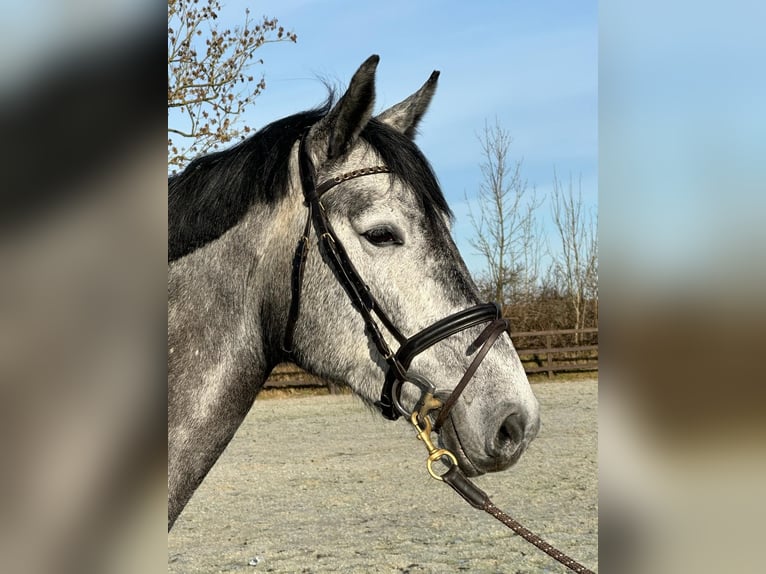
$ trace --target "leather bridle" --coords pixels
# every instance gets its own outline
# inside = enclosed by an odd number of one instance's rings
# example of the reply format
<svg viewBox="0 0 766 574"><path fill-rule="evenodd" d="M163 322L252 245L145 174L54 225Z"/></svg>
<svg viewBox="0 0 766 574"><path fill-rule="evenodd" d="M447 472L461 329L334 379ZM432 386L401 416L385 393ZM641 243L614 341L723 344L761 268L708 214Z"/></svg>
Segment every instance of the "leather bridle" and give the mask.
<svg viewBox="0 0 766 574"><path fill-rule="evenodd" d="M317 185L315 168L307 150L307 131L300 138L298 153L300 180L308 215L302 236L299 241L294 256L291 286L292 294L283 349L288 354L292 353L294 331L300 313L302 282L312 225L324 259L364 320L366 333L388 365L380 399L376 404L385 418L395 420L401 416L410 417L412 411L402 406L401 395L403 384L410 383L421 389L421 397L416 409L420 408L427 396L431 402L429 412L441 408L432 429L437 432L444 423L454 405L494 343L505 332L509 332L509 321L502 318L499 306L493 303L480 304L447 316L410 337L404 336L380 305L356 269L330 223L321 200L324 194L342 182L365 176L390 172L386 166L378 165L351 171L327 180ZM484 323L488 324L468 351L479 351L454 389L449 392L438 391L432 383L417 375L408 373L408 369L416 356L441 341L457 333ZM393 352L378 323L376 318L399 343L397 353Z"/></svg>
<svg viewBox="0 0 766 574"><path fill-rule="evenodd" d="M408 417L428 451L427 468L432 477L446 483L472 506L488 513L526 540L577 574L595 574L589 569L546 542L496 506L485 493L460 471L455 454L433 444L430 435L441 428L458 399L492 346L504 332L510 332L509 320L502 318L499 306L493 303L476 305L443 318L410 337L405 337L381 307L357 271L331 225L321 200L325 193L342 182L365 176L390 172L386 166L379 165L347 172L316 185L314 167L307 150L307 131L302 135L299 146L299 167L301 184L308 216L294 255L291 283L292 296L283 347L288 355L292 353L295 327L300 313L302 282L312 226L318 239L321 253L364 321L367 334L388 365L380 399L376 404L386 418L395 420L402 416ZM476 355L461 379L452 391L440 392L427 379L407 372L414 358L437 343L455 334L483 323L489 323L468 349ZM413 410L406 409L401 402L402 386L409 382L420 389L421 395ZM400 345L394 354L374 317L380 321ZM448 470L440 475L431 467L436 460L444 461ZM429 416L437 410L438 414L433 425Z"/></svg>

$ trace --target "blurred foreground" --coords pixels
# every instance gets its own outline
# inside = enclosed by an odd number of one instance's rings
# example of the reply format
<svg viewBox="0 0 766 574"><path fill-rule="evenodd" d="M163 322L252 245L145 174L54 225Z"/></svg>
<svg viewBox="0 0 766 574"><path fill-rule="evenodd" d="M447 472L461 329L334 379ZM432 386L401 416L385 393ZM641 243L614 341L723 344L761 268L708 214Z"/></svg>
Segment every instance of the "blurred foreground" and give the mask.
<svg viewBox="0 0 766 574"><path fill-rule="evenodd" d="M766 346L764 172L766 80L753 56L762 53L764 8L727 5L723 14L699 6L601 3L600 69L600 272L600 559L604 573L756 572L766 508L766 401L762 355ZM125 7L131 4L81 2L44 5L43 16L11 10L32 33L25 43L4 50L0 118L3 146L0 191L0 472L0 572L149 572L167 569L165 477L166 158L164 128L163 88L159 68L165 30L156 17L156 37L151 37L150 9Z"/></svg>

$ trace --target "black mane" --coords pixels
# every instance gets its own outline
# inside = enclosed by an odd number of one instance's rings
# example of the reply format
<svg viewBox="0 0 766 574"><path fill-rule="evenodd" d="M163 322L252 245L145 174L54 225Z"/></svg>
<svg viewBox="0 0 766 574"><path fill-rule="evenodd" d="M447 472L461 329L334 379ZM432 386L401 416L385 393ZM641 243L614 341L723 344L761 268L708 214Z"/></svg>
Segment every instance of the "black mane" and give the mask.
<svg viewBox="0 0 766 574"><path fill-rule="evenodd" d="M195 159L183 172L168 178L168 262L173 261L216 239L238 222L254 202L274 203L282 199L289 189L289 164L291 148L305 130L326 115L332 105L329 101L319 108L299 113L271 123L249 138L228 149ZM452 216L430 164L410 138L374 119L366 125L361 135L379 154L393 175L400 178L415 191L428 218L440 213Z"/></svg>

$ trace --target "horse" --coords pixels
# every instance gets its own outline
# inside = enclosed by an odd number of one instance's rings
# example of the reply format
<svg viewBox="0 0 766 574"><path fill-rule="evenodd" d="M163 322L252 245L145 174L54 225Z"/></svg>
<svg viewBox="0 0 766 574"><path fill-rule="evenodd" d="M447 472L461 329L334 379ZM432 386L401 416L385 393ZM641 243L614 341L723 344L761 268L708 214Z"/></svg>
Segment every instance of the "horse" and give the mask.
<svg viewBox="0 0 766 574"><path fill-rule="evenodd" d="M374 54L359 67L341 98L330 97L323 105L273 122L231 148L195 159L183 172L168 178L168 530L236 432L274 366L288 360L314 375L348 388L391 420L421 408L425 397L442 397L436 429L439 445L453 453L453 464L469 477L503 470L515 464L540 429L539 407L503 320L494 306L481 303L478 291L451 237L452 214L431 166L413 139L435 92L439 71L433 72L426 83L409 97L374 116L375 73L379 58Z"/></svg>

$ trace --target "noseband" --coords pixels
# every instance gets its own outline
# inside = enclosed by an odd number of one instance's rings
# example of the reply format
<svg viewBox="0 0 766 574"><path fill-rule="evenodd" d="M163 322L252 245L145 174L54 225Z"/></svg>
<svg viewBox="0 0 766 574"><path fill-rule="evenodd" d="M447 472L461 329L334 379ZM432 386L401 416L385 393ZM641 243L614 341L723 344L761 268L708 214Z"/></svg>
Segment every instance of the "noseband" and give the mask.
<svg viewBox="0 0 766 574"><path fill-rule="evenodd" d="M387 364L388 368L380 399L376 404L385 418L396 420L401 416L410 417L412 412L401 404L401 391L406 382L420 388L421 396L415 409L426 412L442 407L432 429L437 432L447 418L449 413L491 347L503 332L509 331L509 321L502 318L499 306L493 303L480 304L447 316L410 337L405 337L381 307L349 258L340 240L335 233L320 198L328 191L343 182L360 177L389 172L388 167L379 165L356 170L334 177L317 185L313 163L308 153L305 132L300 141L298 154L301 185L309 215L294 255L291 286L292 296L283 348L286 353L292 353L294 330L300 311L302 283L312 224L324 259L364 320L366 332ZM415 356L454 334L484 323L489 323L471 346L470 352L478 351L462 378L451 392L438 392L434 385L422 377L407 372ZM399 343L399 349L395 354L383 335L376 318ZM425 403L431 401L426 411L422 410Z"/></svg>

